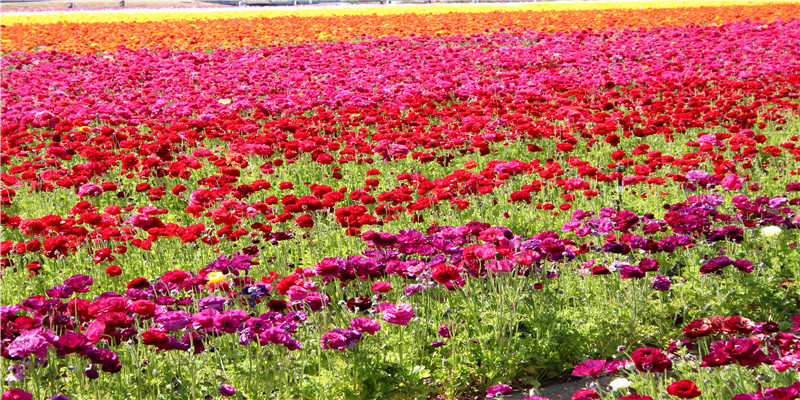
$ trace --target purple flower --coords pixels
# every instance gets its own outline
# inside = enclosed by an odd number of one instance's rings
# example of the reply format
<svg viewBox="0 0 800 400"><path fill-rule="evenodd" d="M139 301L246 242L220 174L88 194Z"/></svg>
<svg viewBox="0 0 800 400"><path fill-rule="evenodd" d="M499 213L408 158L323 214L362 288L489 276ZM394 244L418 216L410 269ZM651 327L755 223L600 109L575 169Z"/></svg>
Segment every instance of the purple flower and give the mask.
<svg viewBox="0 0 800 400"><path fill-rule="evenodd" d="M89 364L84 370L83 375L87 377L88 379L93 380L99 378L99 374L97 370L95 365L91 364Z"/></svg>
<svg viewBox="0 0 800 400"><path fill-rule="evenodd" d="M3 379L7 382L17 382L21 381L25 379L25 369L23 365L13 365L13 364L8 367L9 374Z"/></svg>
<svg viewBox="0 0 800 400"><path fill-rule="evenodd" d="M488 398L492 398L503 395L509 395L513 393L513 390L511 386L503 384L498 384L488 388L486 392L487 392L486 397Z"/></svg>
<svg viewBox="0 0 800 400"><path fill-rule="evenodd" d="M161 325L162 328L166 331L174 331L179 330L185 328L189 324L191 317L187 312L183 311L168 311L160 314L156 317L155 322Z"/></svg>
<svg viewBox="0 0 800 400"><path fill-rule="evenodd" d="M72 400L71 398L61 394L57 394L55 395L50 397L45 400Z"/></svg>
<svg viewBox="0 0 800 400"><path fill-rule="evenodd" d="M662 275L658 275L652 279L650 285L653 290L664 291L670 291L670 286L672 282L669 277Z"/></svg>
<svg viewBox="0 0 800 400"><path fill-rule="evenodd" d="M407 287L403 289L403 294L406 296L413 296L417 294L426 289L425 285L417 283L418 284L411 284L407 286Z"/></svg>
<svg viewBox="0 0 800 400"><path fill-rule="evenodd" d="M236 390L234 386L225 384L227 385L221 385L218 390L221 396L226 397L230 397L236 394Z"/></svg>
<svg viewBox="0 0 800 400"><path fill-rule="evenodd" d="M324 349L333 349L342 351L345 349L352 349L361 339L361 334L352 329L335 329L325 334L324 334L320 340L321 347Z"/></svg>
<svg viewBox="0 0 800 400"><path fill-rule="evenodd" d="M198 301L198 306L201 310L205 309L210 308L218 310L222 310L226 302L225 298L221 296L209 296L203 298Z"/></svg>
<svg viewBox="0 0 800 400"><path fill-rule="evenodd" d="M415 315L412 306L407 304L393 305L389 304L391 305L385 309L383 319L388 322L399 325L406 325Z"/></svg>
<svg viewBox="0 0 800 400"><path fill-rule="evenodd" d="M89 348L90 340L85 334L74 332L70 332L60 336L55 342L54 345L56 348L58 356L63 356L74 353L80 353L85 351Z"/></svg>
<svg viewBox="0 0 800 400"><path fill-rule="evenodd" d="M350 326L357 331L361 333L367 333L373 335L382 328L379 323L369 318L363 317L356 317L350 322Z"/></svg>
<svg viewBox="0 0 800 400"><path fill-rule="evenodd" d="M71 287L75 292L82 293L88 292L89 288L93 283L93 277L86 275L77 274L70 277L65 280L64 284Z"/></svg>
<svg viewBox="0 0 800 400"><path fill-rule="evenodd" d="M55 285L53 288L45 290L46 295L53 298L67 298L71 297L75 290L71 286L63 285Z"/></svg>

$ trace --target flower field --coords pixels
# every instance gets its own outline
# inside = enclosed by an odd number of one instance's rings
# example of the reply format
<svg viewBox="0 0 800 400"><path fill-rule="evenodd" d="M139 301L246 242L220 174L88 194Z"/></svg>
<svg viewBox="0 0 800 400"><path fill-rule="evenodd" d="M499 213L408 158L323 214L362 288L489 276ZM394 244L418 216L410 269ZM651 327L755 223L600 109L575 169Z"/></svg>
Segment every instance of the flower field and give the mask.
<svg viewBox="0 0 800 400"><path fill-rule="evenodd" d="M148 10L22 13L2 13L0 184L0 296L0 365L4 375L2 400L19 399L509 399L543 400L541 386L573 376L586 379L587 387L571 396L573 400L626 399L792 400L800 398L800 150L800 2L627 2L506 5L365 6L346 8Z"/></svg>

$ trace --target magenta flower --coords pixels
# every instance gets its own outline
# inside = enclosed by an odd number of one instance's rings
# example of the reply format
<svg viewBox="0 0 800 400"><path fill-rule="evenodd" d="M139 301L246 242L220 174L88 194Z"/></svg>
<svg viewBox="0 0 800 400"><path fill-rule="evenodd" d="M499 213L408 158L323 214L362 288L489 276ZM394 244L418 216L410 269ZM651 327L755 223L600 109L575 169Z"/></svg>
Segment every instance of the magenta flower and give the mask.
<svg viewBox="0 0 800 400"><path fill-rule="evenodd" d="M191 320L191 316L185 311L167 311L156 316L155 322L161 325L162 328L166 331L176 331L185 328Z"/></svg>
<svg viewBox="0 0 800 400"><path fill-rule="evenodd" d="M8 345L7 349L10 356L15 357L24 358L33 355L39 358L45 358L47 355L48 342L44 337L36 333L30 333L17 337Z"/></svg>
<svg viewBox="0 0 800 400"><path fill-rule="evenodd" d="M33 395L21 389L14 388L9 390L2 393L1 400L33 400Z"/></svg>
<svg viewBox="0 0 800 400"><path fill-rule="evenodd" d="M70 286L74 291L80 293L84 293L89 291L89 286L93 285L93 277L86 275L77 274L68 278L64 281L64 285Z"/></svg>
<svg viewBox="0 0 800 400"><path fill-rule="evenodd" d="M486 393L486 398L492 398L497 397L503 395L509 395L513 393L513 390L511 386L503 384L499 384L491 386L487 389Z"/></svg>
<svg viewBox="0 0 800 400"><path fill-rule="evenodd" d="M276 344L283 344L287 342L291 338L289 334L285 329L278 327L272 327L265 330L259 334L259 344L265 345L269 343Z"/></svg>
<svg viewBox="0 0 800 400"><path fill-rule="evenodd" d="M220 331L228 333L232 333L236 332L241 325L241 323L238 319L231 315L227 314L218 314L215 318L213 323L214 327Z"/></svg>
<svg viewBox="0 0 800 400"><path fill-rule="evenodd" d="M373 335L382 328L379 323L369 318L363 317L356 317L350 322L350 326L357 331L363 333L367 333Z"/></svg>
<svg viewBox="0 0 800 400"><path fill-rule="evenodd" d="M96 197L102 195L103 191L102 187L98 185L88 183L81 186L78 191L78 195L82 197Z"/></svg>
<svg viewBox="0 0 800 400"><path fill-rule="evenodd" d="M438 335L445 338L450 338L451 336L450 330L448 328L445 324L440 324L437 331Z"/></svg>
<svg viewBox="0 0 800 400"><path fill-rule="evenodd" d="M323 335L320 340L321 347L324 349L333 349L342 351L346 349L352 349L361 339L361 334L352 329L335 329Z"/></svg>
<svg viewBox="0 0 800 400"><path fill-rule="evenodd" d="M53 298L68 298L72 296L75 290L70 286L64 285L56 285L50 289L45 290L46 295Z"/></svg>
<svg viewBox="0 0 800 400"><path fill-rule="evenodd" d="M392 285L388 282L384 282L378 281L380 282L374 282L371 286L371 290L375 292L382 293L388 292L392 290Z"/></svg>
<svg viewBox="0 0 800 400"><path fill-rule="evenodd" d="M221 385L218 390L221 396L226 397L230 397L235 395L237 391L236 391L235 387L231 385L225 384L226 385Z"/></svg>
<svg viewBox="0 0 800 400"><path fill-rule="evenodd" d="M743 179L739 178L737 174L730 174L724 177L720 183L723 188L728 191L737 190L742 189L742 183Z"/></svg>
<svg viewBox="0 0 800 400"><path fill-rule="evenodd" d="M670 291L670 286L672 282L670 278L666 276L662 275L656 275L651 281L650 285L653 290L662 291Z"/></svg>
<svg viewBox="0 0 800 400"><path fill-rule="evenodd" d="M407 304L400 304L398 305L393 305L384 310L384 314L383 319L388 322L399 325L406 325L415 315L412 306Z"/></svg>
<svg viewBox="0 0 800 400"><path fill-rule="evenodd" d="M589 376L595 379L601 374L605 371L606 364L607 364L605 360L593 360L589 359L577 365L575 365L573 370L572 375L578 377Z"/></svg>

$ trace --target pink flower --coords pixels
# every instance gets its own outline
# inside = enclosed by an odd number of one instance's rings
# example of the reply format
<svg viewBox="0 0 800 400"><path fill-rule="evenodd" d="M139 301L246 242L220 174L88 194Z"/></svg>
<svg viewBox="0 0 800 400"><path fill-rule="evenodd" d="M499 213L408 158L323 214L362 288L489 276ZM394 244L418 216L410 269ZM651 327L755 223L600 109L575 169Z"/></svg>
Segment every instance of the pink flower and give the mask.
<svg viewBox="0 0 800 400"><path fill-rule="evenodd" d="M82 197L96 197L102 195L103 190L100 185L86 183L81 186L78 191L78 195Z"/></svg>
<svg viewBox="0 0 800 400"><path fill-rule="evenodd" d="M401 304L399 305L391 305L384 310L384 314L383 319L388 322L399 325L406 325L415 315L412 306L407 304Z"/></svg>
<svg viewBox="0 0 800 400"><path fill-rule="evenodd" d="M359 332L366 333L373 335L382 328L380 327L378 322L366 317L356 317L350 322L350 326L355 330Z"/></svg>
<svg viewBox="0 0 800 400"><path fill-rule="evenodd" d="M606 366L606 360L593 360L589 359L577 365L575 365L573 370L572 375L578 377L589 376L595 379L602 373L603 373Z"/></svg>
<svg viewBox="0 0 800 400"><path fill-rule="evenodd" d="M737 176L739 175L734 174L730 174L721 180L721 184L724 189L728 191L737 190L742 189L742 179Z"/></svg>
<svg viewBox="0 0 800 400"><path fill-rule="evenodd" d="M392 285L388 282L376 282L371 285L371 290L375 292L383 293L388 292L392 290Z"/></svg>
<svg viewBox="0 0 800 400"><path fill-rule="evenodd" d="M33 355L37 356L39 358L45 358L47 355L48 342L44 337L35 333L23 335L16 338L7 348L10 356L24 358Z"/></svg>
<svg viewBox="0 0 800 400"><path fill-rule="evenodd" d="M492 398L503 395L509 395L513 393L513 390L511 386L503 384L499 384L491 386L487 390L486 398Z"/></svg>
<svg viewBox="0 0 800 400"><path fill-rule="evenodd" d="M160 314L156 317L155 322L161 325L162 328L166 331L174 331L182 329L186 327L189 323L191 319L190 315L184 311L168 311Z"/></svg>
<svg viewBox="0 0 800 400"><path fill-rule="evenodd" d="M32 394L28 393L21 389L14 388L7 391L2 394L1 400L32 400L33 398Z"/></svg>

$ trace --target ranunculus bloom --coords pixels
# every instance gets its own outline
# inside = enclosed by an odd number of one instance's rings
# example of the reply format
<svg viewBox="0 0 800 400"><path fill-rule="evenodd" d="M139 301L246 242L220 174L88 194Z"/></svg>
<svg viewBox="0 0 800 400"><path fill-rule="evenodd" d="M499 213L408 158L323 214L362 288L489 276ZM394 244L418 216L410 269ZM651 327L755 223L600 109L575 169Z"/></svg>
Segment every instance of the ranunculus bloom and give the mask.
<svg viewBox="0 0 800 400"><path fill-rule="evenodd" d="M667 391L670 395L678 397L682 399L688 399L698 397L702 394L699 388L692 380L685 379L680 381L672 383L667 387Z"/></svg>
<svg viewBox="0 0 800 400"><path fill-rule="evenodd" d="M234 386L225 384L226 385L221 385L218 390L221 396L226 397L230 397L236 394L236 390Z"/></svg>
<svg viewBox="0 0 800 400"><path fill-rule="evenodd" d="M356 317L350 322L350 326L357 331L367 333L373 335L382 328L378 322L366 317Z"/></svg>
<svg viewBox="0 0 800 400"><path fill-rule="evenodd" d="M113 265L109 265L106 269L106 274L112 277L118 276L122 274L122 270L119 266L115 265L111 264Z"/></svg>
<svg viewBox="0 0 800 400"><path fill-rule="evenodd" d="M573 370L572 375L578 377L589 376L595 378L599 375L604 372L606 364L606 360L593 360L589 359L579 364L574 366Z"/></svg>
<svg viewBox="0 0 800 400"><path fill-rule="evenodd" d="M672 368L672 361L660 349L648 348L640 348L632 353L631 358L637 369L642 372L661 373Z"/></svg>
<svg viewBox="0 0 800 400"><path fill-rule="evenodd" d="M14 357L24 358L33 355L39 358L45 358L47 355L48 342L44 337L38 334L33 333L23 335L16 338L7 347L8 354Z"/></svg>
<svg viewBox="0 0 800 400"><path fill-rule="evenodd" d="M392 287L390 283L388 282L374 282L371 286L371 290L376 292L383 293L391 291Z"/></svg>
<svg viewBox="0 0 800 400"><path fill-rule="evenodd" d="M778 235L782 232L782 228L775 226L768 226L761 229L761 235L766 238L769 238L774 237Z"/></svg>
<svg viewBox="0 0 800 400"><path fill-rule="evenodd" d="M383 319L388 322L395 324L402 325L406 325L415 315L412 306L407 304L402 304L398 305L394 305L385 310L384 313Z"/></svg>
<svg viewBox="0 0 800 400"><path fill-rule="evenodd" d="M87 197L96 197L102 195L103 191L101 186L94 184L90 184L88 183L81 186L78 191L78 195L82 197L86 196Z"/></svg>
<svg viewBox="0 0 800 400"><path fill-rule="evenodd" d="M498 384L492 386L487 389L486 393L486 398L492 398L503 395L509 395L513 393L513 390L511 386L503 384Z"/></svg>
<svg viewBox="0 0 800 400"><path fill-rule="evenodd" d="M33 400L33 395L21 389L14 388L7 391L3 392L1 400Z"/></svg>
<svg viewBox="0 0 800 400"><path fill-rule="evenodd" d="M659 291L670 291L670 286L672 282L669 277L662 275L658 275L651 280L651 289Z"/></svg>

